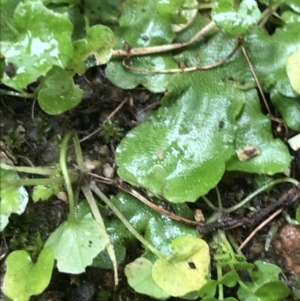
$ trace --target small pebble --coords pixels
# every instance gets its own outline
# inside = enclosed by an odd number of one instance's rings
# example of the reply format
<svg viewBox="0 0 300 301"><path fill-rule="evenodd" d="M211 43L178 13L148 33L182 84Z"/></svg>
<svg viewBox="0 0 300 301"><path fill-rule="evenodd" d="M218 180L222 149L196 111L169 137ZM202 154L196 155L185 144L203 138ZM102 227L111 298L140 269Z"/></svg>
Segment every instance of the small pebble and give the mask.
<svg viewBox="0 0 300 301"><path fill-rule="evenodd" d="M100 167L101 164L100 161L87 159L84 161L84 165L87 171L87 172L91 172L95 170L96 168Z"/></svg>
<svg viewBox="0 0 300 301"><path fill-rule="evenodd" d="M103 169L103 175L108 178L110 178L110 179L114 177L114 170L109 163L105 163L107 164L104 164Z"/></svg>

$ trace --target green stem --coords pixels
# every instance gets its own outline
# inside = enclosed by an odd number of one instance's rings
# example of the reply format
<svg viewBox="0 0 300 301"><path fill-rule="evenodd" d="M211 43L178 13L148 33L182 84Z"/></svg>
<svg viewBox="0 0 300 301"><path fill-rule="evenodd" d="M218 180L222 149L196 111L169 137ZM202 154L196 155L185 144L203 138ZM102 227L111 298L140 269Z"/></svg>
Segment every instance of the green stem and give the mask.
<svg viewBox="0 0 300 301"><path fill-rule="evenodd" d="M206 196L202 196L202 197L205 202L210 208L211 209L214 211L218 211L219 209L211 203L211 202Z"/></svg>
<svg viewBox="0 0 300 301"><path fill-rule="evenodd" d="M45 185L43 186L54 184L63 184L64 182L64 177L60 176L59 177L49 178L44 178L26 179L17 179L13 180L13 182L11 186L18 187L24 186L28 186Z"/></svg>
<svg viewBox="0 0 300 301"><path fill-rule="evenodd" d="M82 153L80 145L80 140L79 142L78 136L76 133L74 137L73 136L73 141L75 149L76 157L78 166L81 171L81 172L85 173L86 172L85 169L83 159Z"/></svg>
<svg viewBox="0 0 300 301"><path fill-rule="evenodd" d="M16 35L19 35L19 31L12 25L6 17L3 11L2 10L0 14L2 19L6 25L6 26L10 28L12 32Z"/></svg>
<svg viewBox="0 0 300 301"><path fill-rule="evenodd" d="M97 194L100 198L114 213L131 233L133 235L147 248L154 254L158 257L161 258L165 258L165 255L158 250L153 246L139 234L136 230L127 220L122 214L113 204L102 192L97 186L95 182L92 181L90 184L90 187L92 191Z"/></svg>
<svg viewBox="0 0 300 301"><path fill-rule="evenodd" d="M280 1L282 2L270 6L265 9L261 14L260 19L257 24L262 28L268 20L271 15L284 3L284 1Z"/></svg>
<svg viewBox="0 0 300 301"><path fill-rule="evenodd" d="M74 134L75 133L71 132L66 135L63 140L61 145L60 154L60 164L65 183L65 186L68 194L69 212L69 221L71 222L76 222L75 215L74 195L71 183L70 176L68 171L66 162L67 152L67 144Z"/></svg>
<svg viewBox="0 0 300 301"><path fill-rule="evenodd" d="M36 174L48 176L55 176L58 174L58 170L57 169L53 169L42 167L31 167L17 166L13 166L1 163L0 164L0 168L4 169L5 170L12 170L18 172L23 172L29 174Z"/></svg>
<svg viewBox="0 0 300 301"><path fill-rule="evenodd" d="M297 186L299 185L299 182L297 180L290 178L284 178L280 179L277 179L263 186L251 194L243 200L234 206L226 209L221 210L225 213L230 213L237 210L242 207L255 197L255 196L264 191L269 189L278 184L284 183L287 182L291 183Z"/></svg>
<svg viewBox="0 0 300 301"><path fill-rule="evenodd" d="M36 97L36 93L32 93L20 92L13 91L2 89L0 89L0 94L2 94L12 96L24 98L34 98Z"/></svg>
<svg viewBox="0 0 300 301"><path fill-rule="evenodd" d="M219 283L218 286L218 300L224 300L224 297L223 284ZM222 277L222 267L219 265L217 265L217 272L218 282Z"/></svg>

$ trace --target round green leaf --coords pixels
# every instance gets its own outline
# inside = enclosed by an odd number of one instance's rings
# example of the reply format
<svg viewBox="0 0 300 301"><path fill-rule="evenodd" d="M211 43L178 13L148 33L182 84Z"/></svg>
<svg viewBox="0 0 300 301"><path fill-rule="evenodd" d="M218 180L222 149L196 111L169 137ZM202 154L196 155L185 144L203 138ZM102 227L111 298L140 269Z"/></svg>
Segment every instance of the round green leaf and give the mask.
<svg viewBox="0 0 300 301"><path fill-rule="evenodd" d="M250 26L254 25L259 20L260 16L260 11L255 0L244 0L240 3L240 7L236 11L234 7L236 1L230 0L218 0L215 7L212 12L212 18L218 26L222 27L225 31L231 34L238 35L244 34Z"/></svg>
<svg viewBox="0 0 300 301"><path fill-rule="evenodd" d="M157 285L163 289L167 293L172 296L177 297L183 296L191 292L199 290L206 282L209 274L210 258L208 245L204 240L193 237L184 236L176 239L171 243L171 247L172 255L167 259L161 258L156 261L153 266L152 276Z"/></svg>
<svg viewBox="0 0 300 301"><path fill-rule="evenodd" d="M13 171L0 169L0 173L1 177L0 182L0 198L1 204L0 202L1 207L0 214L0 232L4 229L8 223L8 218L12 213L21 214L25 211L29 198L26 188L22 187L16 188L9 183L13 183L14 180L19 179L19 177L17 173Z"/></svg>
<svg viewBox="0 0 300 301"><path fill-rule="evenodd" d="M91 214L87 214L83 219L78 222L74 223L67 221L60 225L51 235L46 242L45 246L50 248L54 251L55 257L59 271L72 274L79 274L84 272L86 267L92 264L93 258L97 256L107 245L109 241L106 233L106 229L104 229L93 219Z"/></svg>
<svg viewBox="0 0 300 301"><path fill-rule="evenodd" d="M75 106L79 104L82 98L84 91L74 85L73 79L71 73L60 68L60 67L55 66L47 73L46 77L42 79L38 96L38 100L39 104L44 111L49 114L56 115L60 114L75 107Z"/></svg>
<svg viewBox="0 0 300 301"><path fill-rule="evenodd" d="M287 60L286 68L287 72L291 85L295 91L299 94L300 94L300 47L299 49L290 55Z"/></svg>
<svg viewBox="0 0 300 301"><path fill-rule="evenodd" d="M65 67L73 52L71 43L72 25L67 16L58 14L48 9L38 0L32 1L20 2L15 11L14 18L15 26L19 33L15 41L10 41L3 45L1 51L5 55L6 63L10 63L14 68L14 75L10 75L4 74L3 83L20 91L43 74L44 76L51 68L54 65Z"/></svg>
<svg viewBox="0 0 300 301"><path fill-rule="evenodd" d="M243 104L244 96L242 92L229 85L221 83L214 70L205 71L205 76L200 72L181 74L176 78L174 86L169 88L167 96L163 100L164 106L157 110L154 115L131 131L121 142L116 152L116 161L119 167L118 174L126 181L134 185L146 187L152 192L162 196L172 202L192 202L215 186L222 176L225 169L225 163L233 153L233 144L235 129L236 117L240 111Z"/></svg>
<svg viewBox="0 0 300 301"><path fill-rule="evenodd" d="M152 277L152 266L153 268L152 262L145 258L141 257L132 262L127 264L124 271L127 278L129 284L136 292L147 295L156 299L160 300L164 300L171 296L162 290L154 281Z"/></svg>
<svg viewBox="0 0 300 301"><path fill-rule="evenodd" d="M36 263L33 263L28 253L23 250L15 251L9 254L6 260L7 270L5 275L2 289L4 294L15 301L29 301L30 296L42 293L48 285L50 281L54 264L54 255L52 249L44 248L41 252Z"/></svg>

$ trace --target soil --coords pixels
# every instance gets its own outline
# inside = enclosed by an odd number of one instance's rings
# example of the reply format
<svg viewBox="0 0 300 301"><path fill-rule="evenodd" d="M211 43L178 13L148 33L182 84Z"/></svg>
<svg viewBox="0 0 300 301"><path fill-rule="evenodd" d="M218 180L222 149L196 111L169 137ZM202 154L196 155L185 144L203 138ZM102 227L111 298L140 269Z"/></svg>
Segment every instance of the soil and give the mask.
<svg viewBox="0 0 300 301"><path fill-rule="evenodd" d="M111 120L118 129L111 138L104 133L98 133L81 143L84 159L91 165L95 164L95 171L99 176L117 179L116 166L114 162L114 153L120 138L126 134L129 130L147 118L158 107L161 95L153 94L141 87L128 91L113 86L106 78L101 68L93 68L83 77L77 77L76 82L85 92L83 100L79 106L59 116L51 116L43 112L37 103L31 100L2 96L0 104L1 130L0 159L6 162L24 166L48 166L55 165L59 158L59 143L64 135L71 131L77 131L79 139L83 139L98 128L111 113L127 98L127 102L115 113ZM136 294L128 285L123 271L126 261L119 266L120 284L118 288L114 288L112 271L89 267L84 274L75 276L60 273L55 268L49 288L39 296L32 297L29 301L43 301L50 300L54 301L131 300L151 300L150 298ZM295 275L300 273L300 226L285 225L285 221L280 217L272 221L256 235L242 251L250 263L260 259L280 265L283 271L281 277L287 281L292 289L300 289L296 281ZM30 243L30 237L36 238L37 233L41 233L43 240L66 219L68 207L65 201L53 196L50 200L37 202L30 201L25 213L21 216L12 216L9 225L1 235L0 244L1 274L6 270L4 260L11 251L22 248ZM229 172L220 183L219 188L224 207L232 206L254 190L252 177ZM283 185L271 192L260 195L251 202L251 206L259 210L266 207L272 201L282 195L292 187L289 185ZM238 245L253 231L255 224L248 227L240 227L236 229L230 230ZM265 252L265 243L269 229L275 224L282 225L272 241L272 248ZM293 171L294 177L300 180L300 152L294 152ZM101 188L106 195L113 195L117 193L117 189L110 185L102 184ZM234 216L226 217L240 219L250 214L250 208L246 208ZM190 206L194 210L200 207L204 215L210 211L202 203L198 202ZM19 143L13 143L9 137L12 133L17 133L21 137ZM297 204L286 207L285 211L294 217ZM215 190L208 197L215 200ZM135 259L135 254L131 253L130 257ZM30 194L33 188L27 188ZM209 241L210 234L205 235ZM21 241L26 236L27 241ZM21 173L21 177L28 176Z"/></svg>

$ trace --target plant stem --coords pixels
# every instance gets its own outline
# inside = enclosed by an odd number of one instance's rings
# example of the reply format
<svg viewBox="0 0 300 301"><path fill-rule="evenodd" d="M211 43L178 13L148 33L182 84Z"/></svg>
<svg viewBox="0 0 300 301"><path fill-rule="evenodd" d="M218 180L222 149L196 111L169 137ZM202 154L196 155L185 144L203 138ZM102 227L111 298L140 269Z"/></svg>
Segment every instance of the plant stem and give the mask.
<svg viewBox="0 0 300 301"><path fill-rule="evenodd" d="M225 213L230 213L242 207L251 200L257 195L262 192L269 189L278 184L279 184L287 182L291 183L297 186L299 185L299 182L297 180L290 178L280 178L282 179L277 179L265 185L258 189L243 200L237 204L232 207L225 209L221 210Z"/></svg>
<svg viewBox="0 0 300 301"><path fill-rule="evenodd" d="M148 242L148 241L144 239L144 237L139 234L136 230L127 220L122 214L113 204L102 192L97 186L95 182L93 180L90 184L90 186L91 190L95 192L100 198L114 213L131 233L133 235L147 248L158 257L160 258L164 258L167 257Z"/></svg>
<svg viewBox="0 0 300 301"><path fill-rule="evenodd" d="M83 159L82 153L80 145L80 142L76 133L75 136L73 138L74 147L75 147L76 158L78 166L82 173L83 173L87 172L85 170Z"/></svg>
<svg viewBox="0 0 300 301"><path fill-rule="evenodd" d="M219 209L211 203L211 202L206 196L202 196L202 198L205 202L210 208L211 209L214 211L218 211Z"/></svg>
<svg viewBox="0 0 300 301"><path fill-rule="evenodd" d="M19 35L19 31L10 23L6 16L4 12L2 10L1 15L1 19L3 20L7 27L9 27L12 32L16 35Z"/></svg>
<svg viewBox="0 0 300 301"><path fill-rule="evenodd" d="M15 187L28 186L44 185L45 186L53 184L63 184L64 182L64 177L60 176L59 177L49 178L44 178L26 179L14 179L14 180L11 186Z"/></svg>
<svg viewBox="0 0 300 301"><path fill-rule="evenodd" d="M224 300L223 284L219 283L218 286L218 300ZM218 282L222 277L222 267L219 265L217 265L217 274Z"/></svg>
<svg viewBox="0 0 300 301"><path fill-rule="evenodd" d="M13 166L1 163L0 164L0 168L4 169L5 170L12 170L18 172L23 172L29 174L36 174L48 176L55 176L58 174L58 170L53 168L53 169L42 167L31 167L17 166Z"/></svg>
<svg viewBox="0 0 300 301"><path fill-rule="evenodd" d="M74 134L75 133L71 132L66 135L63 140L61 145L60 154L60 164L65 183L65 186L68 194L69 210L69 220L71 223L76 221L75 215L74 200L74 195L70 179L70 176L67 167L66 162L67 148L67 144L68 142Z"/></svg>
<svg viewBox="0 0 300 301"><path fill-rule="evenodd" d="M36 93L32 93L20 92L13 91L2 89L0 89L0 93L6 95L18 97L27 98L34 98L36 97Z"/></svg>

